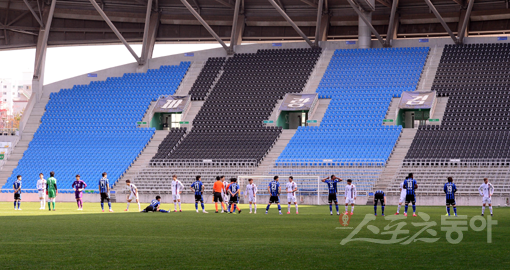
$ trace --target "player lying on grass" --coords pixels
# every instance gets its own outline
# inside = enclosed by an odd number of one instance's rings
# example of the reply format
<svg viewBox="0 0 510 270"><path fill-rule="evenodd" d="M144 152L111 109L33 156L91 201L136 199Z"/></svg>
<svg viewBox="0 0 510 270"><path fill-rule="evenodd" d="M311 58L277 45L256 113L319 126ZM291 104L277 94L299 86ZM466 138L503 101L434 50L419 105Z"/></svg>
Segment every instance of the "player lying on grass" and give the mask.
<svg viewBox="0 0 510 270"><path fill-rule="evenodd" d="M21 195L21 189L22 185L21 180L22 179L21 175L17 175L17 179L16 180L13 184L14 196L14 210L18 210L23 210L21 209L20 209ZM17 209L16 209L16 205L17 205Z"/></svg>
<svg viewBox="0 0 510 270"><path fill-rule="evenodd" d="M488 178L484 178L484 183L480 186L478 190L480 194L483 198L482 199L482 204L483 204L482 208L482 212L481 216L484 216L485 208L487 203L489 206L491 217L493 215L493 211L492 207L491 198L493 194L494 190L494 186L488 181Z"/></svg>
<svg viewBox="0 0 510 270"><path fill-rule="evenodd" d="M201 176L196 176L196 180L191 186L191 190L194 192L195 196L195 206L197 214L199 212L198 207L198 202L201 202L202 212L205 213L209 213L205 211L203 196L202 196L204 189L205 189L203 184L201 181Z"/></svg>
<svg viewBox="0 0 510 270"><path fill-rule="evenodd" d="M237 179L235 178L230 178L231 182L227 188L228 194L229 192L230 198L229 213L234 213L235 215L235 210L237 209L239 214L241 213L241 208L240 210L238 206L237 208L238 199L238 197L240 193L239 186L237 183Z"/></svg>
<svg viewBox="0 0 510 270"><path fill-rule="evenodd" d="M77 202L78 210L83 210L83 203L82 201L83 191L87 186L85 182L80 179L80 175L76 175L76 180L73 182L72 187L74 189L75 193L75 198Z"/></svg>
<svg viewBox="0 0 510 270"><path fill-rule="evenodd" d="M328 193L329 191L328 200L330 212L330 215L333 215L332 207L332 203L334 202L336 207L337 215L339 215L339 209L337 197L337 183L343 180L339 178L334 175L330 175L332 176L321 180L324 182L328 185Z"/></svg>
<svg viewBox="0 0 510 270"><path fill-rule="evenodd" d="M274 176L274 180L270 182L267 189L270 195L270 199L268 204L266 208L266 215L272 203L277 203L278 205L279 214L282 215L280 202L279 200L279 196L281 192L280 183L279 185L278 178L279 180L278 176Z"/></svg>
<svg viewBox="0 0 510 270"><path fill-rule="evenodd" d="M293 181L293 177L291 176L289 176L289 181L286 185L287 196L288 202L288 210L287 214L290 214L291 204L293 202L295 206L296 214L298 214L298 206L296 196L297 188L297 184Z"/></svg>
<svg viewBox="0 0 510 270"><path fill-rule="evenodd" d="M457 216L456 206L455 197L455 193L457 190L456 186L453 182L453 178L451 177L447 177L448 182L444 184L444 190L446 197L446 204L447 216L450 216L450 205L453 206L455 216Z"/></svg>
<svg viewBox="0 0 510 270"><path fill-rule="evenodd" d="M374 215L377 216L377 205L380 200L382 212L382 216L384 216L384 213L386 201L385 193L381 190L377 190L374 194Z"/></svg>
<svg viewBox="0 0 510 270"><path fill-rule="evenodd" d="M103 213L104 211L104 200L107 200L109 208L109 212L113 212L110 201L110 190L109 181L107 178L107 174L108 173L104 172L102 173L102 177L99 182L99 187L101 202L101 206Z"/></svg>
<svg viewBox="0 0 510 270"><path fill-rule="evenodd" d="M159 212L168 213L171 211L165 211L167 210L160 209L161 199L161 197L160 196L156 196L156 198L150 202L152 203L143 210L140 212Z"/></svg>
<svg viewBox="0 0 510 270"><path fill-rule="evenodd" d="M248 179L249 184L246 187L245 198L248 197L249 204L250 210L250 215L252 212L252 204L254 207L254 212L256 215L257 207L256 202L257 186L253 183L253 179L249 178L251 179Z"/></svg>

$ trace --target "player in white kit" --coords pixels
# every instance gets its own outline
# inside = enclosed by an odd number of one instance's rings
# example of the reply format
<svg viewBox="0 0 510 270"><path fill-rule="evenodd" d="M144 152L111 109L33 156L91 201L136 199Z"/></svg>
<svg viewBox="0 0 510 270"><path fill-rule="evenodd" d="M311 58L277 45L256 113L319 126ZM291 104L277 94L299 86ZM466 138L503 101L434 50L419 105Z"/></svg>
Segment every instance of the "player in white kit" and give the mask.
<svg viewBox="0 0 510 270"><path fill-rule="evenodd" d="M288 202L288 210L287 214L290 214L291 203L293 202L295 206L296 212L297 215L298 213L298 206L296 196L297 188L297 184L293 181L293 177L291 176L289 176L289 181L286 185L287 196Z"/></svg>
<svg viewBox="0 0 510 270"><path fill-rule="evenodd" d="M253 179L249 178L251 179L248 179L249 183L246 187L245 196L245 198L248 197L249 204L250 210L250 215L252 212L252 203L254 207L254 213L256 214L257 209L256 200L257 186L253 183Z"/></svg>
<svg viewBox="0 0 510 270"><path fill-rule="evenodd" d="M46 189L47 182L44 178L44 177L43 173L41 173L39 174L40 178L37 182L37 188L41 206L40 209L40 210L44 210L45 209L45 205Z"/></svg>
<svg viewBox="0 0 510 270"><path fill-rule="evenodd" d="M349 213L348 212L348 205L351 204L351 210L350 215L353 215L354 206L357 194L356 188L354 184L352 184L352 180L350 179L347 180L347 184L345 187L345 214Z"/></svg>
<svg viewBox="0 0 510 270"><path fill-rule="evenodd" d="M180 195L184 186L181 181L178 180L176 175L173 175L172 177L173 179L171 185L172 196L174 204L174 212L177 212L177 202L179 206L179 212L182 212L181 205Z"/></svg>
<svg viewBox="0 0 510 270"><path fill-rule="evenodd" d="M399 215L399 212L402 205L405 201L406 197L406 189L404 189L404 182L406 181L404 181L400 183L400 195L399 202L398 206L397 211L395 214L395 215Z"/></svg>
<svg viewBox="0 0 510 270"><path fill-rule="evenodd" d="M129 211L129 206L132 200L135 199L137 204L138 204L139 212L141 211L137 187L133 184L132 185L129 179L125 181L128 187L130 194L127 199L127 207L125 211Z"/></svg>
<svg viewBox="0 0 510 270"><path fill-rule="evenodd" d="M221 176L220 179L220 181L222 181L224 185L224 190L222 192L223 201L227 204L228 204L229 200L230 202L227 190L227 188L230 183L225 180L225 176ZM224 213L228 213L230 210L231 209L227 209Z"/></svg>
<svg viewBox="0 0 510 270"><path fill-rule="evenodd" d="M478 190L481 196L483 197L482 202L483 203L481 216L484 216L485 209L486 203L487 205L488 203L490 211L492 217L493 213L491 198L494 192L494 186L490 183L488 182L488 178L484 178L484 183L480 186Z"/></svg>

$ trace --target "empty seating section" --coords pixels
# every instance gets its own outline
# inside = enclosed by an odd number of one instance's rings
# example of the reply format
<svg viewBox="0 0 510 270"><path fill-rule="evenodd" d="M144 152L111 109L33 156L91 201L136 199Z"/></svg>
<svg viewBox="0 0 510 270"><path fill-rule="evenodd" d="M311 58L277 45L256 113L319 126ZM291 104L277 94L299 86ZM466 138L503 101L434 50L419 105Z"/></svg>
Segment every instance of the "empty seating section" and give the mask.
<svg viewBox="0 0 510 270"><path fill-rule="evenodd" d="M299 127L297 132L277 160L276 166L291 166L295 165L310 166L348 166L364 164L371 164L375 166L380 166L385 164L401 132L401 126L383 126L382 124L391 101L392 97L399 97L403 91L415 91L430 48L392 48L390 49L370 49L336 50L317 90L320 98L328 98L332 99L320 125L316 127Z"/></svg>
<svg viewBox="0 0 510 270"><path fill-rule="evenodd" d="M186 132L186 128L172 128L168 134L162 142L158 147L158 151L154 157L152 158L157 159L164 159L166 158L168 153L172 150L183 137Z"/></svg>
<svg viewBox="0 0 510 270"><path fill-rule="evenodd" d="M193 85L189 93L193 101L197 101L204 100L209 92L221 69L223 68L226 58L222 57L212 57L207 60L199 75Z"/></svg>
<svg viewBox="0 0 510 270"><path fill-rule="evenodd" d="M509 70L510 44L471 44L460 46L446 45L437 72L432 88L437 91L438 96L447 96L448 100L441 126L421 126L406 157L408 163L428 160L447 161L451 159L472 160L504 160L510 158L510 109L508 105L510 101L510 77Z"/></svg>
<svg viewBox="0 0 510 270"><path fill-rule="evenodd" d="M12 188L12 184L18 174L23 176L23 185L25 189L35 189L39 173L44 173L47 178L50 171L55 171L59 189L70 189L76 174L80 174L82 178L88 185L88 189L97 189L97 184L102 172L107 172L112 185L117 181L147 145L154 133L154 128L138 128L136 122L142 119L151 102L156 100L161 95L174 94L191 64L188 61L176 66L163 66L156 70L150 70L146 73L130 73L118 78L109 78L105 81L96 81L86 85L77 85L70 89L63 89L57 93L52 93L39 127L18 165L3 187L3 192Z"/></svg>

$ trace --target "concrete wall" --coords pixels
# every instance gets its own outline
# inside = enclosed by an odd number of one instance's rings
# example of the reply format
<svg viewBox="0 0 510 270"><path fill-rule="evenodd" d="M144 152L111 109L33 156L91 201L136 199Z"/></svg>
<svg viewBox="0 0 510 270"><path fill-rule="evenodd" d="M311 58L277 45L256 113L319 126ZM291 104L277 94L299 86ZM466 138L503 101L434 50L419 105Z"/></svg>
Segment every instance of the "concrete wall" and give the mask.
<svg viewBox="0 0 510 270"><path fill-rule="evenodd" d="M416 204L418 205L445 206L445 196L422 196L418 195L416 200ZM478 196L456 196L456 202L458 206L482 206L482 198ZM504 206L506 203L507 197L492 197L492 203L494 207L499 205ZM399 196L387 196L387 205L397 205L399 200Z"/></svg>

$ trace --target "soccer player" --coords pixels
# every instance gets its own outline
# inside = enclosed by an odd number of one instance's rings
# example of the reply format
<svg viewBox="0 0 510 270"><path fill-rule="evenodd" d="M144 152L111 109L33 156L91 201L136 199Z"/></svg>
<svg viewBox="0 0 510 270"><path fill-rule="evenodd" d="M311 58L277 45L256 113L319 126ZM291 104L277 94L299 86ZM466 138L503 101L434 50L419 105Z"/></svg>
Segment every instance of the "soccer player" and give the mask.
<svg viewBox="0 0 510 270"><path fill-rule="evenodd" d="M231 178L231 183L228 187L228 192L230 196L230 202L229 209L230 213L235 213L236 208L237 208L239 215L241 212L241 208L240 210L237 206L238 200L238 196L240 193L239 186L237 183L237 179L235 178Z"/></svg>
<svg viewBox="0 0 510 270"><path fill-rule="evenodd" d="M102 173L102 177L99 182L99 188L101 200L101 206L103 213L104 211L104 200L107 200L109 209L109 212L113 212L110 201L110 190L109 181L107 178L107 174L108 173L104 172Z"/></svg>
<svg viewBox="0 0 510 270"><path fill-rule="evenodd" d="M47 179L47 192L46 190L48 197L48 207L50 212L51 210L51 204L53 207L53 211L55 211L55 199L58 194L57 184L57 180L54 177L56 172L52 171L50 173L50 178Z"/></svg>
<svg viewBox="0 0 510 270"><path fill-rule="evenodd" d="M282 215L280 202L279 199L279 194L281 193L281 189L280 185L278 181L279 177L278 176L274 176L274 180L270 182L267 189L270 195L270 199L268 204L266 208L266 214L267 214L271 204L273 203L277 203L278 205L279 214Z"/></svg>
<svg viewBox="0 0 510 270"><path fill-rule="evenodd" d="M195 206L197 214L199 212L198 207L198 202L201 202L202 212L205 213L209 213L205 211L204 203L202 195L205 188L202 182L201 181L201 176L196 176L196 180L191 186L191 190L194 192L195 196Z"/></svg>
<svg viewBox="0 0 510 270"><path fill-rule="evenodd" d="M17 175L17 180L13 183L14 197L14 210L18 210L23 210L21 209L20 209L21 195L21 190L22 184L21 179L22 179L21 175ZM17 205L17 209L16 209L16 205Z"/></svg>
<svg viewBox="0 0 510 270"><path fill-rule="evenodd" d="M161 197L160 196L156 196L156 199L152 200L150 205L148 206L143 210L140 212L159 212L168 213L171 211L165 211L167 210L160 209L161 199Z"/></svg>
<svg viewBox="0 0 510 270"><path fill-rule="evenodd" d="M395 214L395 215L399 215L399 213L402 203L404 203L406 198L407 191L406 190L403 186L404 186L405 180L404 181L400 183L400 195L399 202L398 206L397 211Z"/></svg>
<svg viewBox="0 0 510 270"><path fill-rule="evenodd" d="M73 182L72 187L75 191L75 196L77 203L79 212L80 211L83 209L82 195L83 197L83 191L87 186L85 182L80 179L80 175L76 175L76 180Z"/></svg>
<svg viewBox="0 0 510 270"><path fill-rule="evenodd" d="M36 184L41 205L40 210L44 210L45 208L46 187L46 181L44 178L43 172L39 174L40 179L36 182L38 183Z"/></svg>
<svg viewBox="0 0 510 270"><path fill-rule="evenodd" d="M140 203L139 200L139 196L137 187L133 184L132 185L130 179L126 180L126 186L127 184L129 191L130 189L130 194L127 199L127 207L125 210L125 211L129 211L129 206L132 200L135 199L135 200L138 205L138 210L141 211Z"/></svg>
<svg viewBox="0 0 510 270"><path fill-rule="evenodd" d="M413 217L416 217L416 207L415 202L416 204L416 198L415 191L418 187L417 182L414 178L413 180L413 175L414 174L410 173L404 182L403 188L407 191L406 192L405 211L404 216L407 216L408 205L411 201L413 209Z"/></svg>
<svg viewBox="0 0 510 270"><path fill-rule="evenodd" d="M488 178L484 178L484 183L480 186L478 190L481 196L483 197L482 202L483 203L482 210L482 214L480 215L484 216L485 209L486 203L487 205L488 203L490 211L492 217L493 215L493 211L491 202L491 198L494 192L494 186L490 183L488 182Z"/></svg>
<svg viewBox="0 0 510 270"><path fill-rule="evenodd" d="M215 213L218 213L218 202L222 203L221 204L222 213L225 212L226 212L225 209L226 208L223 201L222 191L224 190L224 185L222 181L220 176L218 176L216 177L216 181L213 185L213 199L215 203L215 209L216 209Z"/></svg>
<svg viewBox="0 0 510 270"><path fill-rule="evenodd" d="M374 213L376 217L377 215L377 205L380 200L382 212L382 216L384 216L384 212L386 201L385 193L381 190L377 190L374 195Z"/></svg>
<svg viewBox="0 0 510 270"><path fill-rule="evenodd" d="M351 179L349 179L347 180L347 184L345 187L345 212L347 215L348 211L348 205L351 204L351 210L350 215L353 215L354 206L357 195L357 193L355 185L353 184Z"/></svg>
<svg viewBox="0 0 510 270"><path fill-rule="evenodd" d="M286 185L287 196L288 202L288 210L287 214L290 214L291 204L293 202L295 206L296 212L297 215L298 213L298 206L296 197L297 185L293 180L293 176L289 176L289 181Z"/></svg>
<svg viewBox="0 0 510 270"><path fill-rule="evenodd" d="M334 201L336 207L337 215L340 215L339 210L337 196L337 183L343 180L333 175L330 176L332 177L328 177L324 179L322 179L322 182L324 182L328 185L328 189L329 193L328 199L330 211L330 215L333 215L332 208L332 204Z"/></svg>
<svg viewBox="0 0 510 270"><path fill-rule="evenodd" d="M174 212L177 212L177 203L178 201L179 208L179 212L182 212L181 205L180 195L184 186L181 181L178 180L176 175L173 175L172 177L173 179L171 184L172 196L174 204Z"/></svg>
<svg viewBox="0 0 510 270"><path fill-rule="evenodd" d="M253 179L249 178L251 179L248 179L249 184L246 186L245 197L245 198L248 197L249 204L250 210L250 215L252 212L252 203L254 207L254 214L256 214L257 209L256 200L257 186L253 183Z"/></svg>
<svg viewBox="0 0 510 270"><path fill-rule="evenodd" d="M225 176L221 176L220 179L223 182L224 186L224 190L222 192L223 201L226 203L224 204L228 204L229 200L229 198L227 188L230 183L225 179ZM224 211L228 213L230 211L227 209Z"/></svg>
<svg viewBox="0 0 510 270"><path fill-rule="evenodd" d="M446 216L450 216L450 205L453 206L455 216L457 216L456 207L455 197L455 193L457 190L456 186L453 182L453 178L451 177L447 177L448 182L444 184L444 191L446 195L446 208L447 212Z"/></svg>

